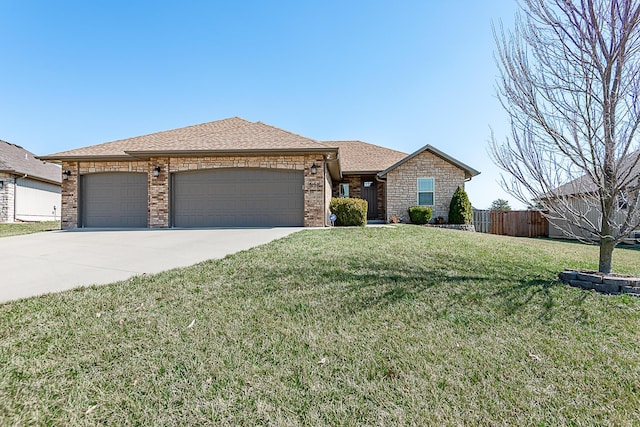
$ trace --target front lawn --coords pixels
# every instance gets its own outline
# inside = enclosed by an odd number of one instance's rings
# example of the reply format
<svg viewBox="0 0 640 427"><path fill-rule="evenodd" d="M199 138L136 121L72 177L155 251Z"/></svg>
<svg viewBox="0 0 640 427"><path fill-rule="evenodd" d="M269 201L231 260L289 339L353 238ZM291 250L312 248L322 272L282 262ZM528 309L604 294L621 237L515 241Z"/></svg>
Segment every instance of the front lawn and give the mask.
<svg viewBox="0 0 640 427"><path fill-rule="evenodd" d="M545 240L522 239L413 226L390 228L307 230L263 246L219 260L101 287L94 287L0 305L0 425L621 425L640 425L640 300L627 296L606 296L563 286L555 277L564 268L597 268L597 248ZM640 275L640 251L619 249L614 253L614 271Z"/></svg>
<svg viewBox="0 0 640 427"><path fill-rule="evenodd" d="M16 223L8 223L0 224L0 238L10 236L28 234L45 231L60 230L60 221L46 221L44 222Z"/></svg>

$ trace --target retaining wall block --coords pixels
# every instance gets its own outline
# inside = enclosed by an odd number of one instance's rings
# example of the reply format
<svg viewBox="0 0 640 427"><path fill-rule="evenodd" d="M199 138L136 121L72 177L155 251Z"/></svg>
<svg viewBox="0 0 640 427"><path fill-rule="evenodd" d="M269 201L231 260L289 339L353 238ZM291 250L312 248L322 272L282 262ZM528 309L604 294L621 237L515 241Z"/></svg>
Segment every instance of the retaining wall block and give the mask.
<svg viewBox="0 0 640 427"><path fill-rule="evenodd" d="M600 292L612 294L616 294L620 293L621 287L619 284L607 284L602 283L598 284L595 284L595 289Z"/></svg>
<svg viewBox="0 0 640 427"><path fill-rule="evenodd" d="M589 281L575 280L570 280L569 283L571 286L578 287L585 289L595 289L595 284Z"/></svg>
<svg viewBox="0 0 640 427"><path fill-rule="evenodd" d="M603 280L602 276L594 274L591 274L578 272L577 274L577 278L578 280L589 281L594 283L598 283L598 284L603 282Z"/></svg>
<svg viewBox="0 0 640 427"><path fill-rule="evenodd" d="M573 271L564 271L559 274L559 278L561 281L568 282L572 280L577 280L577 272Z"/></svg>

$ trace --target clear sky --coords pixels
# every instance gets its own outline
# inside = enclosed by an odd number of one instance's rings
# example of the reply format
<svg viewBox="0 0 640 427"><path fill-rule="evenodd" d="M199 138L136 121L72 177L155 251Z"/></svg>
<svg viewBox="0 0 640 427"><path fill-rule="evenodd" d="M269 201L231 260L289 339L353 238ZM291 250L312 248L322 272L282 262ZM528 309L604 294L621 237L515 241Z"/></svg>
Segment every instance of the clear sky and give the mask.
<svg viewBox="0 0 640 427"><path fill-rule="evenodd" d="M486 153L491 126L499 137L508 133L508 121L495 96L496 67L493 55L495 48L491 24L501 22L510 27L516 10L515 0L457 1L400 0L244 1L90 1L0 0L0 137L40 155L235 116L267 123L318 140L356 139L410 153L429 143L483 173L466 185L473 206L486 209L495 198L508 198L514 207L519 207L498 186L499 172Z"/></svg>

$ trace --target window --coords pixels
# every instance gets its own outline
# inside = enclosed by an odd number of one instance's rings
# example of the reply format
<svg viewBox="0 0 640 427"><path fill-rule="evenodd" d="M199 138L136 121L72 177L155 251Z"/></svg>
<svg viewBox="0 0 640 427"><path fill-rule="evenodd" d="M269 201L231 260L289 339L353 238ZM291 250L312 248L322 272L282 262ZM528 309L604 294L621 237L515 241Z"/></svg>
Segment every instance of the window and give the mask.
<svg viewBox="0 0 640 427"><path fill-rule="evenodd" d="M628 196L625 192L621 192L617 197L617 201L618 207L619 209L624 210L628 209Z"/></svg>
<svg viewBox="0 0 640 427"><path fill-rule="evenodd" d="M423 206L434 206L434 178L418 178L417 182L418 192L418 205Z"/></svg>
<svg viewBox="0 0 640 427"><path fill-rule="evenodd" d="M349 196L349 184L347 183L343 183L339 184L339 197L344 198L348 198Z"/></svg>

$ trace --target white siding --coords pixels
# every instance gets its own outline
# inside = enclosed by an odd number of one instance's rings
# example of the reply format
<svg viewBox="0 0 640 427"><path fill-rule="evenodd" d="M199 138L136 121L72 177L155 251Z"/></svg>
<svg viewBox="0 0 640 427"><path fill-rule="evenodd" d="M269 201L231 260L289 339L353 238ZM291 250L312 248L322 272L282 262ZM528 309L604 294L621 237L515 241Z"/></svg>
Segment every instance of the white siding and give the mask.
<svg viewBox="0 0 640 427"><path fill-rule="evenodd" d="M549 222L549 237L554 238L562 238L575 239L579 237L590 241L596 237L576 224L580 224L588 228L590 224L594 224L599 230L602 218L601 210L597 204L597 200L590 201L580 198L571 199L574 211L581 212L586 218L572 223L561 219L552 219L560 215L551 212ZM614 214L614 223L620 224L623 223L627 213L626 211L619 211ZM633 236L634 232L630 232L630 236ZM564 229L569 229L568 234Z"/></svg>
<svg viewBox="0 0 640 427"><path fill-rule="evenodd" d="M27 178L18 178L16 181L15 198L15 219L22 221L35 221L58 220L60 217L61 199L61 190L60 186L42 182Z"/></svg>

